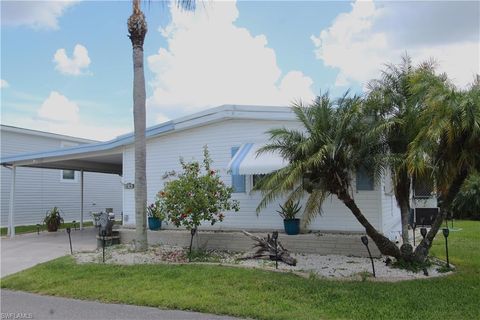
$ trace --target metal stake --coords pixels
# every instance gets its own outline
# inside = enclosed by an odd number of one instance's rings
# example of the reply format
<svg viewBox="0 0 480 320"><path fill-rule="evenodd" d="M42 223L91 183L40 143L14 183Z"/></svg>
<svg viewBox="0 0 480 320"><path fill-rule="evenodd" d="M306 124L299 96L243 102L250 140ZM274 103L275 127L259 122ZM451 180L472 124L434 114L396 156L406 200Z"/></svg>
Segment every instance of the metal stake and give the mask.
<svg viewBox="0 0 480 320"><path fill-rule="evenodd" d="M70 249L72 256L73 254L72 244L71 237L71 228L69 227L67 227L66 230L67 233L69 238Z"/></svg>
<svg viewBox="0 0 480 320"><path fill-rule="evenodd" d="M362 236L361 239L362 242L366 247L371 261L373 273L373 277L376 277L375 269L374 265L373 258L369 249L368 242L368 237L366 236Z"/></svg>
<svg viewBox="0 0 480 320"><path fill-rule="evenodd" d="M413 237L413 244L414 248L416 245L415 241L416 243L415 235L416 223L414 222L412 223Z"/></svg>
<svg viewBox="0 0 480 320"><path fill-rule="evenodd" d="M106 231L104 230L102 230L102 243L103 259L103 263L105 263L105 241Z"/></svg>
<svg viewBox="0 0 480 320"><path fill-rule="evenodd" d="M449 263L449 259L448 246L448 242L449 230L448 228L444 228L442 231L445 238L446 257L447 261L447 268L450 268Z"/></svg>

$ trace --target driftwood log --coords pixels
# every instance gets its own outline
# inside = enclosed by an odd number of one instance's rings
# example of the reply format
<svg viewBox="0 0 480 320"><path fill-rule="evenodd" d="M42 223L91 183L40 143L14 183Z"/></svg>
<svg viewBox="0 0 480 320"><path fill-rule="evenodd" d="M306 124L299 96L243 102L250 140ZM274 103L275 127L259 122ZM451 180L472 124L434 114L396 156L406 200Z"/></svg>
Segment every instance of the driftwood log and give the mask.
<svg viewBox="0 0 480 320"><path fill-rule="evenodd" d="M253 247L257 249L253 254L247 255L241 259L269 259L273 261L280 261L292 266L295 266L297 262L296 259L292 258L289 253L282 245L277 239L276 244L274 237L267 233L267 237L259 237L245 231L241 231L246 235L256 242Z"/></svg>

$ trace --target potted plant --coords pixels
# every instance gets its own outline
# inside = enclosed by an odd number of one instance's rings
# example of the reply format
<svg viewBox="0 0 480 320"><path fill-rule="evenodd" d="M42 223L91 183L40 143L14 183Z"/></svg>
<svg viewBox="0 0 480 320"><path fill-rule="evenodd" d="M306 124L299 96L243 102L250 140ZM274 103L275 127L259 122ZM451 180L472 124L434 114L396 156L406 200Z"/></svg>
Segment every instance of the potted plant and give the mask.
<svg viewBox="0 0 480 320"><path fill-rule="evenodd" d="M48 211L47 210L46 218L45 216L44 223L46 224L48 232L56 232L63 221L63 219L60 215L59 208L55 207Z"/></svg>
<svg viewBox="0 0 480 320"><path fill-rule="evenodd" d="M285 232L289 235L295 235L299 234L300 228L300 219L296 218L297 213L302 209L298 201L294 203L292 200L286 202L283 206L280 205L281 210L276 210L284 220L284 226Z"/></svg>
<svg viewBox="0 0 480 320"><path fill-rule="evenodd" d="M157 199L154 203L150 204L147 208L148 221L148 225L150 230L157 230L161 229L162 222L165 218L165 215L161 207L160 201Z"/></svg>

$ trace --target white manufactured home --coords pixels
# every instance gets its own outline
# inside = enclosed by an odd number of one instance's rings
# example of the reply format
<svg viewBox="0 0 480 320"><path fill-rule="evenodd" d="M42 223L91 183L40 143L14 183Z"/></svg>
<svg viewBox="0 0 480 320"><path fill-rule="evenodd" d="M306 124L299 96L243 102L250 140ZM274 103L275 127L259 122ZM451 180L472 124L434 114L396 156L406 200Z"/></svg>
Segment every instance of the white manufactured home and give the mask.
<svg viewBox="0 0 480 320"><path fill-rule="evenodd" d="M15 225L24 225L41 224L47 211L55 206L60 208L61 214L65 221L80 221L81 201L81 172L73 170L42 169L25 167L16 167L15 192L13 207L15 211ZM28 153L33 154L46 150L68 148L96 143L97 141L4 125L0 125L1 145L1 158L7 158L15 155ZM92 220L89 212L112 207L117 212L121 212L122 204L122 189L121 180L118 175L85 172L83 179L84 183L84 204L85 220ZM1 173L0 215L2 227L8 226L11 189L12 191L12 166L1 166Z"/></svg>
<svg viewBox="0 0 480 320"><path fill-rule="evenodd" d="M258 175L269 173L286 165L282 159L274 155L264 155L256 157L255 151L268 141L267 130L278 127L301 128L290 108L280 107L246 106L226 105L167 122L147 129L147 179L148 201L152 203L158 191L162 189L164 183L163 176L168 171L180 169L179 158L183 157L186 161L202 159L204 145L208 146L215 168L220 171L222 178L227 185L232 185L235 191L233 198L240 200L240 211L235 213L227 213L224 221L213 226L205 225L202 229L229 230L283 230L283 221L276 212L283 200L279 199L256 215L256 208L261 199L261 193L251 191ZM123 225L134 225L134 157L133 134L126 134L111 141L27 155L19 155L1 159L2 164L17 167L21 166L79 170L122 174L123 188ZM398 238L400 231L400 215L391 187L390 179L387 177L374 184L367 176L358 175L353 186L354 198L371 223L391 239ZM325 202L322 215L317 217L309 226L309 230L340 232L363 232L364 229L345 206L334 197L330 197Z"/></svg>

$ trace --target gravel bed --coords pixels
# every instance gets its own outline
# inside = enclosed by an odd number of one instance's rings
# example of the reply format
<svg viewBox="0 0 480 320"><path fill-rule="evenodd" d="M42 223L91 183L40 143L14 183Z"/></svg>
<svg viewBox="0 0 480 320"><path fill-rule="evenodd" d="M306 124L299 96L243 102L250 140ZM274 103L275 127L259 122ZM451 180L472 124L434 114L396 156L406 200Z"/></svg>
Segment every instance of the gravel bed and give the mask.
<svg viewBox="0 0 480 320"><path fill-rule="evenodd" d="M376 278L372 278L372 268L370 259L366 258L331 255L303 254L293 253L291 254L297 261L297 266L289 266L279 261L278 267L279 271L302 273L306 276L315 276L324 278L350 280L363 280L367 279L377 281L397 281L417 279L426 279L451 274L452 272L441 272L437 270L440 266L437 260L428 268L428 277L421 272L417 273L387 266L382 259L374 259ZM187 253L184 248L164 245L158 246L151 246L148 251L141 253L135 252L131 246L123 245L105 248L105 263L126 265L139 264L178 263L189 263ZM216 263L224 265L232 265L263 269L274 270L275 262L270 260L252 259L242 260L246 253L236 253L212 250L208 250L201 255L193 259L193 262ZM78 263L102 263L102 249L90 252L80 252L73 255Z"/></svg>

